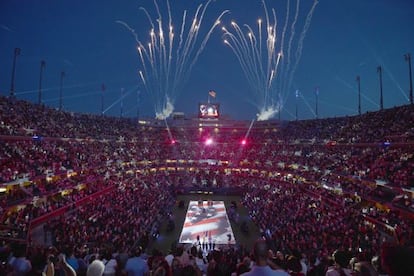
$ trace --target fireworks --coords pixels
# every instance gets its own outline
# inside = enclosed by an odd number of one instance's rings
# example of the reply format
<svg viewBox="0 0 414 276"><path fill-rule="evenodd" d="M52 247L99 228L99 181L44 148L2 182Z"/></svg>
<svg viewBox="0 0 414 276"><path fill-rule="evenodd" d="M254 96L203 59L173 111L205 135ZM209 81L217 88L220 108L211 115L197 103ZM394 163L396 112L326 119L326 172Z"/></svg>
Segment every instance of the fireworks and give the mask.
<svg viewBox="0 0 414 276"><path fill-rule="evenodd" d="M296 31L299 17L300 5L300 0L296 0L296 6L291 13L291 1L287 1L285 20L282 27L277 26L277 18L275 9L271 9L270 14L267 8L264 0L262 0L265 14L265 18L264 22L259 18L256 33L253 28L246 24L241 27L233 20L230 28L222 27L224 34L224 43L229 46L239 61L242 70L251 88L254 92L254 102L260 112L256 115L258 120L266 120L275 116L282 108L292 85L294 75L300 60L302 52L304 39L309 28L314 11L318 3L318 0L314 1L306 16L300 35L296 38ZM282 31L279 37L277 30ZM290 18L293 12L293 19Z"/></svg>
<svg viewBox="0 0 414 276"><path fill-rule="evenodd" d="M142 68L139 70L138 74L146 90L153 98L155 111L157 119L164 119L170 116L174 109L175 101L183 85L189 78L191 71L205 47L213 31L220 23L221 17L229 11L226 10L222 12L204 34L202 32L203 21L208 7L212 0L207 1L206 5L200 4L189 21L187 10L183 12L180 28L178 30L178 35L175 33L173 23L169 1L166 0L167 22L164 22L161 10L158 2L154 0L154 4L157 15L155 21L151 16L147 9L143 7L140 8L145 14L151 26L149 33L149 41L144 43L140 40L136 31L123 21L115 21L126 27L134 36L137 43L137 50Z"/></svg>

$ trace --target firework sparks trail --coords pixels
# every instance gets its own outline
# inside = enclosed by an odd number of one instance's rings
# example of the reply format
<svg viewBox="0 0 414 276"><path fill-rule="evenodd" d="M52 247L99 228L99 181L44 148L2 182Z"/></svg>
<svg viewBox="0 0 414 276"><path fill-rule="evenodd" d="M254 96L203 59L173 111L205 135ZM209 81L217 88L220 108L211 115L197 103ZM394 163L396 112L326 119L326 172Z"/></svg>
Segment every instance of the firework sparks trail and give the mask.
<svg viewBox="0 0 414 276"><path fill-rule="evenodd" d="M289 80L288 87L290 87L292 83L295 71L296 71L298 65L301 58L303 47L303 43L310 25L313 15L315 9L318 3L318 0L315 0L306 18L304 26L299 38L298 43L298 44L295 55L295 64L293 65L293 69L289 77Z"/></svg>
<svg viewBox="0 0 414 276"><path fill-rule="evenodd" d="M224 43L232 50L238 61L255 98L254 102L259 112L257 115L257 120L267 120L275 116L282 109L290 91L295 73L301 58L303 48L304 40L309 29L313 14L318 3L318 0L314 0L304 20L303 27L298 37L296 31L300 22L300 0L296 0L296 4L292 11L290 0L287 0L285 20L281 27L278 27L276 13L275 9L268 10L265 0L262 0L265 16L265 20L258 19L257 35L249 25L244 24L242 29L235 21L231 21L231 28L222 27L224 35ZM278 36L278 28L281 33L280 39ZM247 34L243 31L246 30Z"/></svg>
<svg viewBox="0 0 414 276"><path fill-rule="evenodd" d="M133 34L137 44L137 49L141 66L142 66L138 73L145 89L153 98L155 112L157 119L164 119L169 117L174 110L174 105L181 89L189 78L191 72L199 57L205 48L210 37L214 30L220 23L221 18L230 11L225 10L218 16L210 28L208 28L205 34L202 27L207 8L213 0L208 0L205 5L201 4L197 7L192 19L188 20L189 16L187 10L183 12L181 25L178 38L174 33L173 20L170 4L168 0L166 2L166 7L167 19L164 23L162 8L156 0L153 0L156 13L156 19L152 18L150 13L144 6L139 9L144 12L150 24L149 42L143 42L140 38L135 30L128 24L123 21L115 21L122 25Z"/></svg>

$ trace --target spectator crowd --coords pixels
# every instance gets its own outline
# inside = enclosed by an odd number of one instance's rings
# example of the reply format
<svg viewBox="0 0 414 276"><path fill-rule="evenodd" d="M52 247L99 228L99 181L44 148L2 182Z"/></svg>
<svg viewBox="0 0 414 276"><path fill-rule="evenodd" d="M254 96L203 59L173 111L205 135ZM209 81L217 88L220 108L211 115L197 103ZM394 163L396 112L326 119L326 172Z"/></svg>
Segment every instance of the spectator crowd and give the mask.
<svg viewBox="0 0 414 276"><path fill-rule="evenodd" d="M239 275L245 272L268 268L277 275L350 275L352 269L360 275L411 275L399 273L412 269L409 259L413 253L414 134L412 127L414 106L403 106L359 116L278 123L274 125L257 124L248 131L248 126L203 127L165 125L155 121L143 126L129 119L69 113L0 96L0 182L4 188L0 194L1 226L1 270L19 275L104 275L143 275L150 272L156 275ZM194 188L219 191L238 191L241 195L241 202L261 231L261 239L254 248L246 248L241 240L235 245L206 251L196 246L176 245L169 252L149 251L151 240L163 222L169 218L178 194ZM48 247L33 240L31 231L41 224L46 238L51 237L53 247ZM213 138L213 145L204 145L205 138ZM240 137L248 138L246 144L240 144Z"/></svg>

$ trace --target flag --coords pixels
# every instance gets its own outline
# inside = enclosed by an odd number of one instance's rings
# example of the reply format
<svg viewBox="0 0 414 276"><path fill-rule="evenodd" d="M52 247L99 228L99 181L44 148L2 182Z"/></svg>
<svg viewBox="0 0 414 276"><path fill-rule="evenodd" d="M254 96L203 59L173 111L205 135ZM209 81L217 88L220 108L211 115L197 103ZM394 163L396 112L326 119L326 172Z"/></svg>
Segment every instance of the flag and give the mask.
<svg viewBox="0 0 414 276"><path fill-rule="evenodd" d="M209 93L210 96L214 98L216 97L216 92L212 90L210 90Z"/></svg>

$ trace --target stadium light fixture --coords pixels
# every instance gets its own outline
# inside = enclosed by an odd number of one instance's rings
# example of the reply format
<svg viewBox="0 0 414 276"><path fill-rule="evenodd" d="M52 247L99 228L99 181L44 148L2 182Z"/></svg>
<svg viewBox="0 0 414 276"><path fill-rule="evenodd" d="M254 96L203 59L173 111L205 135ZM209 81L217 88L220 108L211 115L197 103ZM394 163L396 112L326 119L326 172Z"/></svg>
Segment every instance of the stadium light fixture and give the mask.
<svg viewBox="0 0 414 276"><path fill-rule="evenodd" d="M205 141L205 145L209 145L213 144L213 139L211 138L207 138Z"/></svg>

